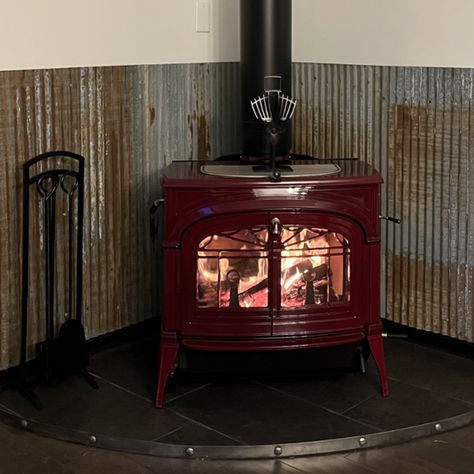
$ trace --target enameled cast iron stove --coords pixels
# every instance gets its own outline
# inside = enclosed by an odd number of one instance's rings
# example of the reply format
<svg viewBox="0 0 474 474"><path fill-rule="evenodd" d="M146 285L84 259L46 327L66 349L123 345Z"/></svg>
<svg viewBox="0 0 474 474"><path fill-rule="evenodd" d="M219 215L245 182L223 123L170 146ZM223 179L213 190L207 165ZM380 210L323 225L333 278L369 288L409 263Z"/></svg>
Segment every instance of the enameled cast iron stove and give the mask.
<svg viewBox="0 0 474 474"><path fill-rule="evenodd" d="M278 125L274 120L257 120L263 116L253 112L249 102L261 94L262 79L269 76L282 78L278 96L291 96L291 0L241 0L242 150L243 162L173 162L165 171L163 181L165 204L165 233L164 237L165 279L164 317L162 324L160 362L156 400L156 407L162 407L166 382L176 361L180 347L210 351L286 350L356 344L366 345L377 365L383 396L389 395L379 312L380 254L379 193L382 177L367 164L356 160L325 162L309 159L291 161L291 167L282 166L281 161L288 161L291 141L290 113L280 116ZM272 140L276 124L278 129L277 138ZM249 162L259 161L259 166L252 166Z"/></svg>

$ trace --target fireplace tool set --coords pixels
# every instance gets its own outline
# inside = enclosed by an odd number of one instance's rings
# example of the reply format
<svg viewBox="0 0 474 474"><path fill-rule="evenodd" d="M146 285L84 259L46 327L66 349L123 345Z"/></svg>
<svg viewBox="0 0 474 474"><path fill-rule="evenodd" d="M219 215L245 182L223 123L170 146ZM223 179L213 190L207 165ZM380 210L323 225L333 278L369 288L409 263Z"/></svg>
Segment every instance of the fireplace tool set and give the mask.
<svg viewBox="0 0 474 474"><path fill-rule="evenodd" d="M41 408L41 402L27 382L26 369L28 358L28 329L32 325L29 317L30 275L30 248L35 252L43 252L42 272L45 276L41 286L44 290L44 319L37 322L45 331L45 340L36 344L38 372L44 383L50 384L54 378L72 371L80 371L92 388L98 388L97 384L85 368L88 364L85 335L82 323L82 251L84 191L84 157L68 151L53 151L36 156L23 164L23 230L22 253L22 307L20 379L14 387L30 400L36 407ZM58 246L57 235L60 228L66 236L66 242L60 242L65 260L65 277L61 282L57 275L57 252ZM64 319L58 330L58 306L57 301L64 290ZM40 234L39 240L32 241L33 220L31 214L31 210L38 212L36 221Z"/></svg>

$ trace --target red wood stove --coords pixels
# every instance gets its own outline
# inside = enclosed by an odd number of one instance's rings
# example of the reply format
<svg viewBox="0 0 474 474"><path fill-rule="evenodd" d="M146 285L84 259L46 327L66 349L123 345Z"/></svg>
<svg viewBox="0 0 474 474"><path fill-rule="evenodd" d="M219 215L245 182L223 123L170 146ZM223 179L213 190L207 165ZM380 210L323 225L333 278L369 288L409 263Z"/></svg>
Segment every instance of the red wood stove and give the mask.
<svg viewBox="0 0 474 474"><path fill-rule="evenodd" d="M161 354L155 407L162 407L166 382L181 347L211 351L282 350L342 345L366 341L378 368L382 395L389 395L379 314L380 258L379 190L382 177L367 164L356 160L338 161L341 171L335 175L316 177L283 177L281 182L273 183L266 178L224 178L202 174L200 162L173 162L164 173L165 221L164 251L165 265L165 299L161 338Z"/></svg>

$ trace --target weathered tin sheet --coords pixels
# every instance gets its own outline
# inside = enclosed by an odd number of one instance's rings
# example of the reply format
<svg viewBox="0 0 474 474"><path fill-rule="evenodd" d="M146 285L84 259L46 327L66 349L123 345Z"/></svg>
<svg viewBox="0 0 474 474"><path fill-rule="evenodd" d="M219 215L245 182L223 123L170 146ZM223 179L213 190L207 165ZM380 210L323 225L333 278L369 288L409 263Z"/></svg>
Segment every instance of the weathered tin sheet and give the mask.
<svg viewBox="0 0 474 474"><path fill-rule="evenodd" d="M0 231L2 240L0 255L0 369L12 366L19 362L21 278L21 164L41 152L57 149L74 151L86 156L84 254L84 322L88 338L141 321L159 311L160 260L150 237L148 211L153 201L160 196L160 170L173 159L209 158L216 155L235 152L238 147L238 119L235 115L238 102L238 90L238 68L235 64L183 65L90 68L0 72ZM34 344L44 338L44 315L43 250L41 238L42 209L39 203L32 200L31 204L30 307L29 340L30 354L34 354ZM57 327L65 318L65 227L58 229L56 313Z"/></svg>
<svg viewBox="0 0 474 474"><path fill-rule="evenodd" d="M473 100L474 71L469 69L406 67L383 67L317 64L295 64L294 69L294 91L299 102L294 122L294 147L296 151L324 158L355 156L372 164L382 172L385 182L382 191L382 214L402 218L402 225L382 222L382 242L383 246L382 273L385 277L381 314L392 320L417 328L446 335L463 340L474 341L474 180L472 171L474 160L472 144L474 119Z"/></svg>
<svg viewBox="0 0 474 474"><path fill-rule="evenodd" d="M148 209L160 194L161 169L173 159L210 159L239 151L239 66L235 63L116 67L0 72L0 269L0 368L10 367L19 361L21 202L21 164L32 156L53 149L65 149L83 154L87 159L84 255L84 317L88 338L143 320L160 311L160 253L150 237ZM384 292L381 313L392 321L474 342L474 190L472 138L474 69L411 68L312 64L294 64L294 94L299 101L294 121L294 151L324 158L357 156L378 168L386 179L382 191L382 214L401 217L401 226L382 222ZM43 281L36 277L31 280L30 348L43 337ZM42 275L42 247L31 248L32 275ZM64 288L57 288L57 325L64 319ZM64 250L59 244L58 277L65 273ZM32 242L40 242L39 227L31 226Z"/></svg>

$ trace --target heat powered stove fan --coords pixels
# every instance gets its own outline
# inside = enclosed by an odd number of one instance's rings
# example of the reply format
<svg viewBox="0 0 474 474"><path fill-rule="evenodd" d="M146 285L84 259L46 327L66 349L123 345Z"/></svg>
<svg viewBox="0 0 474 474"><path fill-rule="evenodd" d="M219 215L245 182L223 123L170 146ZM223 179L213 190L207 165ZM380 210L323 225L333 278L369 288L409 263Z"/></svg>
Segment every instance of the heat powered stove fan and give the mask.
<svg viewBox="0 0 474 474"><path fill-rule="evenodd" d="M275 150L280 138L285 132L287 128L286 122L292 118L296 105L296 100L284 95L281 89L281 76L265 76L264 81L264 94L250 101L253 112L256 118L268 124L266 130L270 146L270 165L259 165L254 167L254 170L271 170L270 180L275 181L280 181L281 177L281 171L292 171L292 167L285 165L277 164Z"/></svg>

